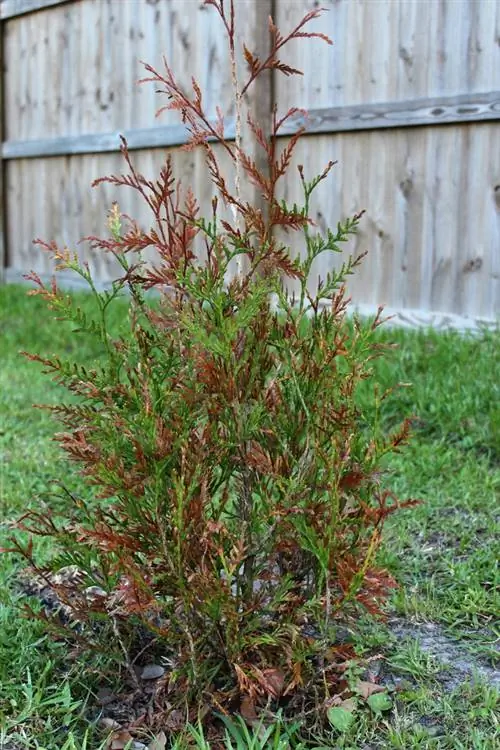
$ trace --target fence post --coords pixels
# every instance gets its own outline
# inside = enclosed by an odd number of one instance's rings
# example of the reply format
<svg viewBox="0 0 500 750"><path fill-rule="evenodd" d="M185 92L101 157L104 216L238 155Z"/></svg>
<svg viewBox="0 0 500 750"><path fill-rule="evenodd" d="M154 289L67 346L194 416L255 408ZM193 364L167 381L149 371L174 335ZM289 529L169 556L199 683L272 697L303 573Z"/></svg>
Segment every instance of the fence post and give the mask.
<svg viewBox="0 0 500 750"><path fill-rule="evenodd" d="M5 112L4 109L4 70L3 41L5 25L4 21L0 17L0 283L4 282L7 256L6 249L6 238L5 234L6 222L6 196L4 166L3 155L4 127Z"/></svg>
<svg viewBox="0 0 500 750"><path fill-rule="evenodd" d="M246 121L246 111L250 112L254 121L260 125L264 133L269 133L271 129L272 113L274 102L273 79L273 71L265 70L255 81L246 94L242 116L242 147L255 162L259 170L266 175L268 171L267 156L257 143ZM269 56L271 48L271 40L269 30L269 17L273 16L274 6L274 0L239 0L236 7L237 13L236 20L239 28L238 33L240 45L245 42L252 53L256 55L259 59L264 60ZM249 200L253 206L263 209L264 203L258 188L252 185L245 185L245 198ZM240 75L240 79L244 80L244 75Z"/></svg>

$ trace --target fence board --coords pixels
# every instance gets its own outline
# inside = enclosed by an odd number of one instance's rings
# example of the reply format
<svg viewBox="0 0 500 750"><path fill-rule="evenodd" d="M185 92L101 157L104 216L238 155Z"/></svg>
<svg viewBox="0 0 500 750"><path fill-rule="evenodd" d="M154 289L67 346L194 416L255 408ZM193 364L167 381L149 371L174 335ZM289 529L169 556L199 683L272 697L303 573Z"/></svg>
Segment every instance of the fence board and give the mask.
<svg viewBox="0 0 500 750"><path fill-rule="evenodd" d="M94 133L71 136L66 136L43 139L31 139L23 141L6 141L2 148L2 155L4 159L32 158L67 155L116 152L120 150L120 132L116 131L111 133ZM184 125L171 125L163 127L157 127L123 131L130 150L139 150L149 148L162 148L176 146L185 144L187 140L187 133ZM234 122L230 120L226 132L228 139L234 139Z"/></svg>
<svg viewBox="0 0 500 750"><path fill-rule="evenodd" d="M122 211L138 220L139 224L148 229L151 224L151 214L136 192L127 188L118 189L107 184L91 189L92 180L105 175L122 173L128 169L120 153L99 155L56 156L47 160L19 159L7 162L8 188L8 200L12 217L7 238L10 247L15 249L12 266L17 269L32 270L41 273L51 273L53 266L45 252L33 245L32 238L41 237L78 250L82 257L86 258L98 280L105 282L121 271L110 255L90 251L88 243L77 245L82 237L92 235L107 236L106 217L113 202L117 200ZM197 196L206 215L209 211L214 190L204 171L202 151L186 152L175 150L171 152L175 174L181 178L184 186L197 186ZM159 150L141 150L133 154L135 168L149 178L156 178L167 154ZM219 149L220 160L224 167L224 158ZM28 194L30 210L25 210ZM150 253L146 258L153 259L155 253Z"/></svg>
<svg viewBox="0 0 500 750"><path fill-rule="evenodd" d="M205 93L204 99L208 113L215 118L217 103L227 112L231 106L231 91L224 31L212 7L201 11L197 2L183 0L155 3L138 0L129 3L125 0L80 0L7 21L4 25L6 59L10 61L5 83L6 106L8 113L5 136L6 140L35 139L146 128L154 124L156 109L167 102L155 93L156 86L152 84L137 85L138 80L146 75L141 61L146 61L159 69L163 68L163 54L172 63L181 85L191 91L191 74L196 77ZM164 112L156 124L178 125L178 113ZM16 73L17 68L24 77L21 82Z"/></svg>
<svg viewBox="0 0 500 750"><path fill-rule="evenodd" d="M5 183L4 167L1 152L0 154L0 283L3 282L6 263L5 231L6 225L6 214ZM3 139L4 106L3 87L3 77L2 73L4 64L3 53L3 41L1 33L0 36L0 143Z"/></svg>
<svg viewBox="0 0 500 750"><path fill-rule="evenodd" d="M70 2L75 2L75 0L2 0L0 7L0 19L4 20L52 7L57 5L61 5Z"/></svg>
<svg viewBox="0 0 500 750"><path fill-rule="evenodd" d="M249 88L241 103L240 131L242 147L263 175L269 176L269 166L265 152L257 142L248 124L248 113L264 132L271 133L273 104L273 78L270 70L262 73ZM253 0L241 0L238 6L237 31L237 43L241 50L248 39L253 39L252 52L261 60L266 60L271 52L271 38L269 32L268 19L273 13L273 0L262 0L258 3ZM241 175L241 195L247 201L264 212L265 208L260 189ZM247 72L243 60L238 60L239 79L238 84L241 91ZM229 132L238 125L233 120L229 124Z"/></svg>
<svg viewBox="0 0 500 750"><path fill-rule="evenodd" d="M308 133L333 133L425 125L430 126L444 124L500 120L500 91L445 97L437 97L407 101L379 103L309 110L307 118L297 117L283 128L283 133L291 134L302 124L306 125Z"/></svg>
<svg viewBox="0 0 500 750"><path fill-rule="evenodd" d="M349 286L356 303L369 311L383 302L409 321L445 321L492 319L500 313L500 150L498 144L500 105L500 5L497 0L432 0L322 0L329 11L314 27L334 38L334 47L306 40L288 47L283 60L306 71L304 77L286 78L276 73L270 85L253 94L263 123L275 98L280 114L292 106L310 108L309 132L296 155L312 176L331 158L340 159L331 181L320 188L313 212L321 229L365 206L368 210L353 250L369 249L369 258ZM165 112L155 124L154 111L162 103L153 85L135 86L142 73L140 59L161 67L164 53L187 90L193 73L200 82L211 117L218 103L227 117L228 137L234 137L234 111L231 100L230 72L224 32L212 7L201 11L198 0L155 2L144 0L77 0L62 2L35 0L4 0L0 6L5 72L3 77L5 126L2 150L10 266L8 278L32 267L49 274L50 266L30 243L34 235L74 245L75 239L104 230L106 209L117 197L125 211L145 222L149 221L135 197L108 189L90 191L91 179L121 169L118 132L125 132L140 169L154 176L167 148L183 143L186 135L175 113ZM317 2L309 0L236 0L242 30L254 37L253 48L269 43L263 24L270 8L284 34ZM194 186L206 214L214 191L203 168L201 153L174 155L177 172ZM99 282L104 284L115 271L108 257L90 257ZM289 201L300 199L293 176L282 188ZM285 140L302 123L298 117L283 134ZM322 261L316 270L323 275L329 265Z"/></svg>
<svg viewBox="0 0 500 750"><path fill-rule="evenodd" d="M299 102L304 108L317 108L371 104L375 102L399 101L498 90L500 73L500 3L494 0L356 0L323 0L319 5L329 11L309 27L327 34L334 40L333 47L313 41L299 40L287 47L286 59L305 72L304 76L292 78L277 75L275 85L278 104L284 109ZM276 20L284 33L292 28L306 11L318 7L314 0L278 0L276 4Z"/></svg>
<svg viewBox="0 0 500 750"><path fill-rule="evenodd" d="M368 257L348 285L355 302L373 305L384 304L394 308L442 311L494 318L500 310L499 265L499 216L495 188L500 182L500 151L495 147L498 137L498 126L485 123L475 127L472 143L469 126L371 131L357 134L322 135L301 140L294 161L305 165L306 176L310 178L321 171L330 159L339 160L330 177L318 187L312 214L320 230L363 208L367 209L358 235L348 249L356 253L368 250ZM284 184L283 195L290 203L300 203L301 191L299 181L291 179ZM325 257L314 271L322 276L332 266ZM299 251L302 243L297 239L293 246Z"/></svg>

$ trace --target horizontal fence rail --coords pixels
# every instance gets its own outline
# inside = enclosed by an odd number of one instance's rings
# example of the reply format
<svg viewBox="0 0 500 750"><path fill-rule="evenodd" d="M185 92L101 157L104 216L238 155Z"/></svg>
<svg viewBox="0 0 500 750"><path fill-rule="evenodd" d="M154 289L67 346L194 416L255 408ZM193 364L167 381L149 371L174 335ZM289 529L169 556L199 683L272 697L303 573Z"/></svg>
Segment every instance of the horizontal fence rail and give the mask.
<svg viewBox="0 0 500 750"><path fill-rule="evenodd" d="M65 4L76 1L74 0L3 0L0 5L0 20L5 20L34 12L59 5Z"/></svg>
<svg viewBox="0 0 500 750"><path fill-rule="evenodd" d="M285 124L281 133L291 135L302 125L306 127L306 132L311 134L322 133L339 133L343 132L421 126L430 126L446 124L500 120L500 91L444 97L425 98L405 101L315 109L309 110L306 117L299 116Z"/></svg>
<svg viewBox="0 0 500 750"><path fill-rule="evenodd" d="M280 135L291 136L304 126L306 134L332 134L356 131L366 131L391 128L459 124L466 122L500 121L500 91L423 99L398 102L316 109L310 110L306 116L300 115L289 119L280 130ZM3 160L67 155L116 152L120 149L120 132L98 133L4 142L1 153ZM130 150L180 146L187 142L189 134L184 125L169 125L140 129L134 129L122 132ZM232 141L235 136L235 118L227 118L225 122L225 138Z"/></svg>

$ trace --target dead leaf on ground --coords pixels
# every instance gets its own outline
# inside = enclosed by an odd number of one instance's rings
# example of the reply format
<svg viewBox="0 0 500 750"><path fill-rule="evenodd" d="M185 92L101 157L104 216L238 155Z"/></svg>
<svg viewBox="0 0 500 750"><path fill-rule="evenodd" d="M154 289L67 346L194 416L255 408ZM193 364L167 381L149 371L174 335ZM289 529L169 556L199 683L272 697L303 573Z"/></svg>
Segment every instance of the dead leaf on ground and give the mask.
<svg viewBox="0 0 500 750"><path fill-rule="evenodd" d="M383 692L387 689L385 687L378 684L366 681L358 681L356 686L356 690L363 699L368 699L372 694L377 693Z"/></svg>
<svg viewBox="0 0 500 750"><path fill-rule="evenodd" d="M110 750L124 750L128 744L132 742L133 738L131 734L126 730L120 730L110 735L107 745Z"/></svg>
<svg viewBox="0 0 500 750"><path fill-rule="evenodd" d="M99 727L105 731L116 730L120 729L120 724L115 720L111 718L107 717L103 717L103 718L99 720Z"/></svg>
<svg viewBox="0 0 500 750"><path fill-rule="evenodd" d="M259 719L255 707L254 701L248 696L243 696L240 706L240 713L243 718L247 723L251 724Z"/></svg>
<svg viewBox="0 0 500 750"><path fill-rule="evenodd" d="M185 718L184 714L181 710L177 709L172 709L168 714L164 720L165 726L168 730L172 732L176 732L180 731L183 727L185 723Z"/></svg>
<svg viewBox="0 0 500 750"><path fill-rule="evenodd" d="M285 679L284 673L279 668L267 668L262 671L253 665L252 669L260 685L268 694L277 699L283 694Z"/></svg>
<svg viewBox="0 0 500 750"><path fill-rule="evenodd" d="M270 669L266 669L263 673L268 683L272 689L275 697L278 698L282 695L284 689L285 679L285 675L280 669L272 668Z"/></svg>
<svg viewBox="0 0 500 750"><path fill-rule="evenodd" d="M352 712L355 710L357 703L355 699L353 698L349 698L342 701L341 701L340 705L343 709L347 711Z"/></svg>
<svg viewBox="0 0 500 750"><path fill-rule="evenodd" d="M148 746L148 750L165 750L167 741L167 737L162 730L152 741Z"/></svg>
<svg viewBox="0 0 500 750"><path fill-rule="evenodd" d="M283 696L286 696L292 693L295 688L303 684L301 666L298 662L293 665L293 676L283 693Z"/></svg>
<svg viewBox="0 0 500 750"><path fill-rule="evenodd" d="M238 682L239 693L246 695L250 695L251 697L255 697L258 693L256 686L253 682L245 672L238 664L234 664L234 668Z"/></svg>

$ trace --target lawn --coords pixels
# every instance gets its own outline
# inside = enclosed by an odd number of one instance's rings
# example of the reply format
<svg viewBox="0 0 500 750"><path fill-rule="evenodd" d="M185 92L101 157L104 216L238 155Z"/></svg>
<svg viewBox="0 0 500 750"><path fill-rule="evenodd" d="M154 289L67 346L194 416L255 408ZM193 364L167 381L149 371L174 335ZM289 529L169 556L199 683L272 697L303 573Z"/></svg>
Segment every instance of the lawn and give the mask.
<svg viewBox="0 0 500 750"><path fill-rule="evenodd" d="M393 707L384 713L361 708L347 731L320 738L316 746L360 750L367 748L486 750L500 746L500 732L497 716L500 673L495 670L498 633L494 620L500 610L497 564L499 548L500 430L500 332L486 332L473 336L427 332L410 332L386 328L381 336L399 344L389 359L376 364L376 378L382 389L398 381L406 384L387 402L383 417L389 428L409 414L415 415L412 444L390 462L388 482L400 497L420 497L422 504L394 515L388 524L380 557L402 585L392 596L385 624L365 619L351 636L376 679L388 687ZM52 479L64 477L67 485L79 485L51 439L54 427L49 414L30 405L58 401L60 392L36 366L18 355L19 350L74 356L83 362L92 362L101 353L72 334L69 325L54 321L41 299L27 297L22 287L0 286L0 545L7 542L9 522L40 499ZM78 750L100 747L100 739L85 719L85 706L106 675L96 673L95 681L83 680L81 666L68 659L66 644L49 640L40 624L21 615L22 596L17 585L19 566L9 555L0 556L0 749ZM265 747L301 747L278 733ZM117 310L116 323L119 327L121 309Z"/></svg>

